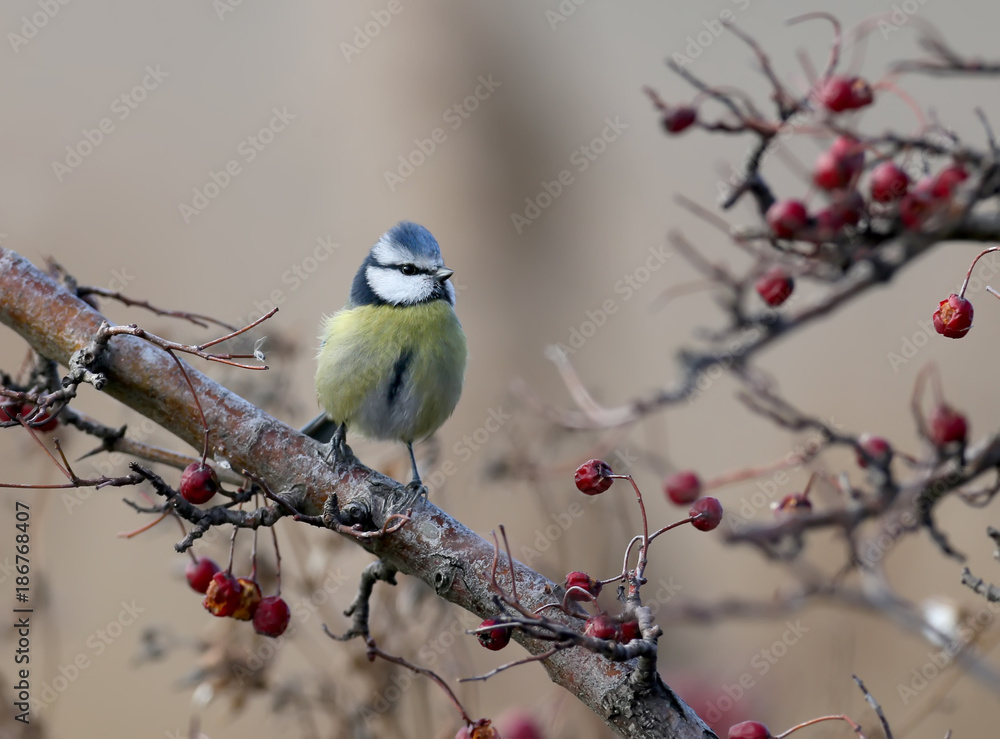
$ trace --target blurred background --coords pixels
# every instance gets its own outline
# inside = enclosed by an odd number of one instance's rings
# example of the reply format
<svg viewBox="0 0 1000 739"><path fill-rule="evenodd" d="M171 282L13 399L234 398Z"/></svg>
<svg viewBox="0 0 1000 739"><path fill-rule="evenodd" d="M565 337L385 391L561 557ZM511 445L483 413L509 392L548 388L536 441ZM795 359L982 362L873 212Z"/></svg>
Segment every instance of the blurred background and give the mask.
<svg viewBox="0 0 1000 739"><path fill-rule="evenodd" d="M596 398L613 407L673 382L675 353L699 327L719 327L723 318L708 291L658 302L665 290L698 277L666 241L678 229L707 256L745 269L743 257L716 231L673 201L678 192L712 209L752 140L693 131L668 139L642 87L649 84L670 102L689 102L695 93L663 65L676 52L702 80L740 87L766 105L767 89L748 48L717 26L723 11L763 44L783 80L805 89L802 54L822 69L832 35L827 23L783 24L789 15L830 9L848 28L879 12L890 24L871 33L863 59L844 54L871 80L881 80L890 61L920 56L917 24L932 24L962 53L992 58L1000 8L979 2L790 2L612 3L595 0L490 3L419 0L319 3L8 0L2 7L0 230L3 244L40 265L51 256L79 280L167 308L194 311L238 325L280 307L261 331L272 370L265 374L199 367L294 426L314 416L313 359L320 316L342 306L356 268L379 235L400 219L416 220L437 235L459 290L458 309L472 350L466 388L456 414L419 452L433 501L484 535L505 523L516 556L557 581L572 569L610 578L640 520L627 488L580 504L571 470L594 453L637 476L655 526L681 516L660 494L663 477L679 467L708 477L777 459L808 442L746 412L726 377L712 383L696 401L652 416L625 435L565 434L543 421L514 387L565 408L573 404L544 349L555 342L573 347L572 364ZM45 702L28 733L4 715L0 736L188 736L194 714L206 736L451 737L460 721L435 687L384 664L367 664L361 644L328 641L319 624L340 632L367 554L286 520L277 527L294 627L279 645L255 638L249 625L213 620L184 581L178 529L169 521L131 540L117 536L149 521L121 503L122 490L1 492L2 558L12 558L13 502L31 503L34 604L31 663L34 696ZM821 714L849 712L880 736L850 676L863 676L901 737L985 736L998 717L996 694L950 666L921 687L914 677L940 649L874 615L818 603L786 618L670 626L661 642L660 672L717 728L752 716L779 730ZM926 326L936 302L957 288L978 245L946 243L879 290L767 351L760 363L798 407L848 430L878 432L913 454L921 451L908 406L916 374L927 362L938 362L949 401L969 414L973 438L994 430L999 404L992 369L1000 333L1000 307L978 293L976 330L960 342L944 341ZM687 527L659 540L647 573L653 605L737 598L767 601L793 581L784 569ZM518 646L487 654L463 630L478 624L403 577L398 588L379 590L374 634L381 646L456 681L525 654ZM547 738L611 735L589 711L531 664L457 689L472 716L529 715ZM990 652L993 611L959 583L960 570L920 533L887 553L889 580L910 601L939 597L986 616L979 643ZM976 147L986 142L973 108L1000 122L996 81L909 76L895 82L929 114ZM983 528L998 516L948 501L940 509L941 523L981 576L1000 581ZM0 440L0 467L5 482L55 482L59 475L26 434L8 429ZM806 193L804 176L824 142L801 137L763 168L779 196ZM725 506L767 521L770 501L803 487L812 468L802 467L778 488L750 482L719 491ZM193 451L86 387L75 406L154 444ZM917 132L920 122L901 97L886 92L855 122L864 132ZM192 344L218 334L103 301L107 315ZM361 459L401 479L409 466L401 445L358 444ZM817 534L805 557L830 574L845 561L842 544ZM5 631L0 646L5 711L15 670L13 631ZM15 373L27 353L20 339L0 331L4 371ZM80 474L123 468L127 459L98 457L79 463ZM849 455L827 455L821 466L862 479ZM228 531L195 548L225 562ZM91 449L94 440L56 431L74 457ZM748 203L725 214L733 224L760 224ZM14 603L12 574L0 573L0 603ZM840 504L831 487L813 493L818 508ZM238 542L237 566L246 569L249 534ZM846 726L813 728L814 736L845 736ZM269 537L261 538L262 566L274 561Z"/></svg>

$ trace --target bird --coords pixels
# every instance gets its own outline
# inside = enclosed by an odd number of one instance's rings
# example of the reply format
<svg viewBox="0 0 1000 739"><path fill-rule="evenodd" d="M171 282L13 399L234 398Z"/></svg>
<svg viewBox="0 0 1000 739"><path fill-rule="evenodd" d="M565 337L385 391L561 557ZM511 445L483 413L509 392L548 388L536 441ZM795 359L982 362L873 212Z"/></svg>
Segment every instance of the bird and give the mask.
<svg viewBox="0 0 1000 739"><path fill-rule="evenodd" d="M330 454L342 453L348 427L369 439L402 441L408 448L412 469L411 486L425 495L412 445L430 436L451 416L461 396L468 354L466 337L455 311L455 287L450 280L454 271L445 267L438 242L426 227L404 220L383 234L370 250L353 279L346 306L322 320L315 381L318 403L324 411L302 430L319 441L330 441Z"/></svg>

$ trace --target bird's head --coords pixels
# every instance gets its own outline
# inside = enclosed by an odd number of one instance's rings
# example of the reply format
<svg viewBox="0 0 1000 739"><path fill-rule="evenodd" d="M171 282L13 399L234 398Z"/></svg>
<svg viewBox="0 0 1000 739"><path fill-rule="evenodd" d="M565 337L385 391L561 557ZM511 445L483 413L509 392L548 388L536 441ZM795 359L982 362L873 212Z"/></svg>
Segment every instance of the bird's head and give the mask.
<svg viewBox="0 0 1000 739"><path fill-rule="evenodd" d="M438 243L426 228L411 222L403 221L385 233L373 247L356 275L352 286L350 302L355 305L376 304L411 305L443 299L454 306L455 299L454 287L449 280L454 271L445 268Z"/></svg>

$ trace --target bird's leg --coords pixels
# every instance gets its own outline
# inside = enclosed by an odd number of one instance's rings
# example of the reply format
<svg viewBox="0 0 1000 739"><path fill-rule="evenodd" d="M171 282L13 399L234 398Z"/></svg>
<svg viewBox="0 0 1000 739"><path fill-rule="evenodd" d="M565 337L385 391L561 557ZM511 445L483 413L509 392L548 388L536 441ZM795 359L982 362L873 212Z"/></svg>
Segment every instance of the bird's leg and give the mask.
<svg viewBox="0 0 1000 739"><path fill-rule="evenodd" d="M325 458L326 462L332 466L334 466L338 463L347 461L353 458L353 453L350 448L346 443L346 423L341 423L334 432L330 440Z"/></svg>
<svg viewBox="0 0 1000 739"><path fill-rule="evenodd" d="M411 461L413 477L411 481L406 487L416 495L427 498L428 490L423 484L420 478L414 453L412 441L406 441Z"/></svg>

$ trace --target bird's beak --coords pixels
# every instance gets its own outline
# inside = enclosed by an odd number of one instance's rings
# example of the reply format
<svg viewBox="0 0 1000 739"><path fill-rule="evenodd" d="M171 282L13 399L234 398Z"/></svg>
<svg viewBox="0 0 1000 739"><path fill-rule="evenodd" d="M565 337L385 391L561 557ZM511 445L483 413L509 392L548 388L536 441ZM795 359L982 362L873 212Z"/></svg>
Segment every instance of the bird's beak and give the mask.
<svg viewBox="0 0 1000 739"><path fill-rule="evenodd" d="M450 269L442 267L436 271L435 276L438 281L442 283L449 279L454 273L454 271Z"/></svg>

